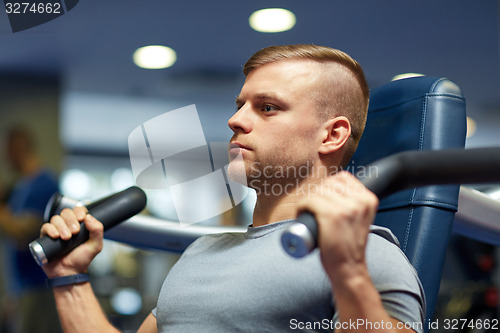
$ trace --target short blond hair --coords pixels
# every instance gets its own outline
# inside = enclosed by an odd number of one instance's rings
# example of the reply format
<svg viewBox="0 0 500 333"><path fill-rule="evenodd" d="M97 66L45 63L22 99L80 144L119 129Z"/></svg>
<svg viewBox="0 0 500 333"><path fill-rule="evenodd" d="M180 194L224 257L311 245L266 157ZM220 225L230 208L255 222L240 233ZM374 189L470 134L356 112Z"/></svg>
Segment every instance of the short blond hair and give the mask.
<svg viewBox="0 0 500 333"><path fill-rule="evenodd" d="M318 91L312 98L316 101L320 117L323 118L342 115L348 118L351 125L351 135L347 143L342 163L343 166L347 165L358 145L364 129L366 121L369 98L369 88L363 71L359 63L346 53L337 49L310 44L296 44L294 45L277 45L264 48L252 55L243 67L243 72L246 76L254 70L264 65L278 61L293 60L298 60L302 59L316 61L322 63L330 63L337 64L347 71L347 75L355 79L355 86L351 85L344 81L342 87L337 84L329 84L339 80L335 77L325 84L323 91ZM345 74L339 77L346 78Z"/></svg>

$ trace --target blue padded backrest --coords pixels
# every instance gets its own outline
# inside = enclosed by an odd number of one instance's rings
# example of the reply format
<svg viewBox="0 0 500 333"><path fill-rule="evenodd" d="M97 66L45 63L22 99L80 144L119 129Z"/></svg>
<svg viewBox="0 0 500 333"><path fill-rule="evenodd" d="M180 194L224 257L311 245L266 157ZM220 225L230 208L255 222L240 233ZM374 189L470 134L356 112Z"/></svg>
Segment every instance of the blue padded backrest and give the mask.
<svg viewBox="0 0 500 333"><path fill-rule="evenodd" d="M403 151L412 150L435 150L464 147L466 127L465 102L460 88L454 83L447 79L423 76L395 81L376 89L372 89L366 128L358 148L348 167L355 170L383 157ZM390 228L398 238L402 249L417 271L424 287L427 304L427 320L432 319L440 282L447 244L458 202L459 186L427 186L399 192L381 200L375 224Z"/></svg>

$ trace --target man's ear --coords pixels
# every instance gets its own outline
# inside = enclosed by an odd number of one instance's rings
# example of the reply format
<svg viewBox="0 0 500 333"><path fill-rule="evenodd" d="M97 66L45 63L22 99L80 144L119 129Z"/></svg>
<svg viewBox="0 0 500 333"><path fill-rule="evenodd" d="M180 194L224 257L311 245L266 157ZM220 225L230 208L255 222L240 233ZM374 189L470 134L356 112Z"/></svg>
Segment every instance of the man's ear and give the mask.
<svg viewBox="0 0 500 333"><path fill-rule="evenodd" d="M343 147L346 143L351 133L351 126L349 120L344 116L339 116L328 120L324 122L322 143L321 144L319 150L319 154L329 154L333 152L337 151Z"/></svg>

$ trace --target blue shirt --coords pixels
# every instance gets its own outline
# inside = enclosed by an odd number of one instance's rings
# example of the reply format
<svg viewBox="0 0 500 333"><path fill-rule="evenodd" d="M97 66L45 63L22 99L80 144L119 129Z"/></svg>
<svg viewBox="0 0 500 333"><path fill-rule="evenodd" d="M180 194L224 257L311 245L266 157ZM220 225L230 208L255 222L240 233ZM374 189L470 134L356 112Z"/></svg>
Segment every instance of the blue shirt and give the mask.
<svg viewBox="0 0 500 333"><path fill-rule="evenodd" d="M53 174L46 170L42 170L38 174L28 177L22 179L16 184L9 197L8 206L13 215L29 214L38 217L40 221L40 227L43 222L43 214L48 201L53 194L59 191L58 183L56 178ZM27 244L19 244L15 242L9 242L7 252L8 252L10 283L9 289L16 294L28 289L45 286L45 275L42 270L36 263L31 255ZM34 240L38 235L38 232L32 236Z"/></svg>

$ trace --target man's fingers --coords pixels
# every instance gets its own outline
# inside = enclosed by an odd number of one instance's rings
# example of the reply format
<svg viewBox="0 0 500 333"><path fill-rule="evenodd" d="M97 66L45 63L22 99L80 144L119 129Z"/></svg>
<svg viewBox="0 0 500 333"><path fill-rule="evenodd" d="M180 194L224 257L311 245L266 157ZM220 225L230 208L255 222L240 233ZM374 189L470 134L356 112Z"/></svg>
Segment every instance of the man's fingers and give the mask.
<svg viewBox="0 0 500 333"><path fill-rule="evenodd" d="M89 237L90 241L94 242L94 243L99 251L102 250L103 244L103 234L104 230L103 224L90 214L87 214L84 221L86 229L89 231Z"/></svg>
<svg viewBox="0 0 500 333"><path fill-rule="evenodd" d="M83 220L84 216L85 213L80 210L77 215L77 212L75 208L75 211L67 208L61 211L60 215L63 219L67 226L71 234L76 234L80 231L80 227L79 222Z"/></svg>
<svg viewBox="0 0 500 333"><path fill-rule="evenodd" d="M76 217L80 222L84 220L85 217L88 213L88 211L87 207L83 206L77 206L73 208L73 211Z"/></svg>
<svg viewBox="0 0 500 333"><path fill-rule="evenodd" d="M61 239L65 240L69 240L71 238L72 234L66 222L61 216L57 215L56 215L51 218L51 225L53 225L58 231Z"/></svg>
<svg viewBox="0 0 500 333"><path fill-rule="evenodd" d="M87 214L84 221L86 227L90 234L97 234L103 233L103 226L101 222L96 219L96 218L89 214Z"/></svg>
<svg viewBox="0 0 500 333"><path fill-rule="evenodd" d="M85 218L88 212L86 207L76 207L73 209L66 208L61 211L60 215L56 215L52 217L50 223L43 227L40 234L46 234L53 238L60 238L64 240L68 240L74 235L79 233L81 228L80 224Z"/></svg>
<svg viewBox="0 0 500 333"><path fill-rule="evenodd" d="M46 235L52 238L58 238L60 237L60 233L59 231L53 224L49 223L44 223L41 228L40 237L46 236Z"/></svg>

